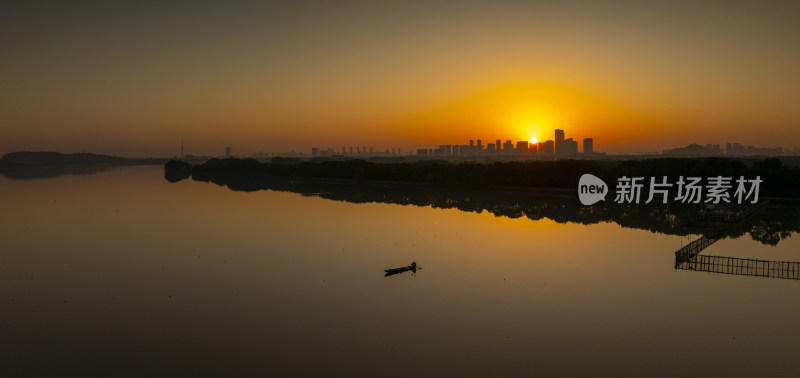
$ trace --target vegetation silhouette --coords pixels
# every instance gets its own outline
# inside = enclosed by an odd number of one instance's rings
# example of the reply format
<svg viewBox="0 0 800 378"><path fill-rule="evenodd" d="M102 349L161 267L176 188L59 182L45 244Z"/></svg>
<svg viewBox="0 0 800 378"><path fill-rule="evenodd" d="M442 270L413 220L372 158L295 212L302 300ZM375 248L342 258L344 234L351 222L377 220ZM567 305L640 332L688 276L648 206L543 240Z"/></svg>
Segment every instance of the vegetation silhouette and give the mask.
<svg viewBox="0 0 800 378"><path fill-rule="evenodd" d="M168 160L161 158L132 158L86 153L77 153L67 154L55 152L25 152L15 152L9 153L0 158L0 168L48 166L75 165L154 165L163 164Z"/></svg>
<svg viewBox="0 0 800 378"><path fill-rule="evenodd" d="M795 199L774 199L754 217L744 217L755 205L750 204L719 206L709 209L702 204L662 203L617 204L612 200L603 201L591 206L584 206L579 203L574 189L528 187L464 187L424 182L412 182L347 179L342 178L354 172L356 167L365 167L361 174L372 177L372 164L361 161L354 161L339 165L341 171L332 171L336 178L266 174L276 168L250 159L213 159L206 164L191 167L193 180L213 183L238 191L275 190L353 203L383 203L451 209L479 213L486 211L497 216L512 218L526 217L533 220L547 218L560 223L570 222L584 224L611 222L627 228L642 229L663 234L687 236L700 234L736 238L749 234L753 239L765 244L774 245L795 232L800 232L800 205ZM389 167L393 169L413 171L418 166L435 171L431 166L448 166L441 163L402 164L406 167ZM523 163L498 165L501 170L514 171ZM311 170L320 169L303 163L296 166ZM707 167L709 171L697 170L693 174L703 175L708 173L712 167ZM729 173L743 169L732 164ZM710 221L709 212L714 212L716 221ZM552 172L549 177L556 179L557 175ZM563 166L547 164L551 168ZM744 218L740 223L729 223ZM714 160L710 165L720 163Z"/></svg>
<svg viewBox="0 0 800 378"><path fill-rule="evenodd" d="M26 152L10 152L0 159L0 173L7 178L21 180L58 177L64 175L86 175L106 171L117 166L146 165L157 165L164 164L167 159L153 158L129 158L88 153L80 153L66 154L55 152Z"/></svg>
<svg viewBox="0 0 800 378"><path fill-rule="evenodd" d="M446 161L433 160L410 163L376 163L360 160L305 162L283 158L274 158L271 163L261 163L254 159L210 159L205 163L191 166L191 176L197 179L219 178L225 175L237 175L242 183L250 176L257 180L261 176L274 176L290 178L315 178L344 180L412 183L443 186L455 188L485 188L508 187L539 188L576 188L580 176L586 172L599 177L611 186L621 177L666 177L674 184L680 176L703 178L721 176L735 179L743 176L749 179L760 176L763 181L760 186L760 196L800 198L800 167L786 166L777 158L765 158L748 166L742 160L712 157L708 158L667 158L618 161L596 160L572 160L451 164Z"/></svg>
<svg viewBox="0 0 800 378"><path fill-rule="evenodd" d="M10 169L0 169L0 174L9 179L16 180L25 180L53 178L68 175L89 175L106 171L113 169L115 166L103 165L58 165L54 166L40 166L20 168Z"/></svg>
<svg viewBox="0 0 800 378"><path fill-rule="evenodd" d="M187 178L191 176L191 165L187 162L175 160L169 160L165 165L165 178L170 182L175 182L180 181Z"/></svg>

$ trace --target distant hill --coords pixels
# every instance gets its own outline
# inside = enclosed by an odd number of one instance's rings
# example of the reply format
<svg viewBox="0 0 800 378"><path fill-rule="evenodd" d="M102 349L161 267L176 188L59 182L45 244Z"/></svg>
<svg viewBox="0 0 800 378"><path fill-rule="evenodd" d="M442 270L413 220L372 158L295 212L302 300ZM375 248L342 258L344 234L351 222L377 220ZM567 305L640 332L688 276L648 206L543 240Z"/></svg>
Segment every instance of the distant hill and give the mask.
<svg viewBox="0 0 800 378"><path fill-rule="evenodd" d="M67 154L55 152L14 152L4 155L0 160L0 168L7 167L28 167L41 166L64 165L124 165L163 164L168 159L154 158L129 158L88 153L77 153Z"/></svg>
<svg viewBox="0 0 800 378"><path fill-rule="evenodd" d="M663 152L663 156L682 157L708 157L718 155L722 152L717 152L709 148L695 144L691 144L685 147L665 150Z"/></svg>

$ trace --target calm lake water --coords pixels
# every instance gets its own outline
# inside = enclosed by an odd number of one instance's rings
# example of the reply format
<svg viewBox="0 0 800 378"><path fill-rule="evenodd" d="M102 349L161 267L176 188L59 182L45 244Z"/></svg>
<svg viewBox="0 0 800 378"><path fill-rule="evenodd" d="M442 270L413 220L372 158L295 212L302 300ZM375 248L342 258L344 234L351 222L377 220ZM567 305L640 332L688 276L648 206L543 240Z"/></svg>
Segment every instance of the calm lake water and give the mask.
<svg viewBox="0 0 800 378"><path fill-rule="evenodd" d="M674 253L688 238L602 222L588 225L542 219L498 217L490 213L375 202L353 203L278 191L243 192L191 180L168 183L161 167L129 167L89 174L33 179L0 178L0 315L0 376L709 376L800 376L800 281L676 270ZM748 235L714 243L702 254L800 262L800 236L791 231L774 246L762 244ZM406 266L414 260L424 269L384 278L384 269Z"/></svg>

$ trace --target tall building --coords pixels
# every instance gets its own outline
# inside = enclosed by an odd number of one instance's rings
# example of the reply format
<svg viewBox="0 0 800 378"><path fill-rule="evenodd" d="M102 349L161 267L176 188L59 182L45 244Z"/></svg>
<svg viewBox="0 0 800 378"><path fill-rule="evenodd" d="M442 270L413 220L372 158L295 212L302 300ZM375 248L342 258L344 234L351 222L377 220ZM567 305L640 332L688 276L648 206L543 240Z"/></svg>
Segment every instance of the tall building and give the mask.
<svg viewBox="0 0 800 378"><path fill-rule="evenodd" d="M554 150L555 156L560 156L564 154L563 148L564 146L565 135L564 130L560 129L555 129L555 141Z"/></svg>
<svg viewBox="0 0 800 378"><path fill-rule="evenodd" d="M572 139L574 138L568 138L562 142L561 155L565 156L576 155L578 152L578 142L574 140Z"/></svg>
<svg viewBox="0 0 800 378"><path fill-rule="evenodd" d="M501 140L497 139L495 144L496 144L495 150L496 149L497 151L501 150Z"/></svg>
<svg viewBox="0 0 800 378"><path fill-rule="evenodd" d="M554 147L555 143L551 140L547 140L547 141L540 143L539 144L539 154L544 156L548 156L552 157L554 154Z"/></svg>
<svg viewBox="0 0 800 378"><path fill-rule="evenodd" d="M518 141L516 144L516 153L519 154L528 152L528 148L529 142L527 141Z"/></svg>
<svg viewBox="0 0 800 378"><path fill-rule="evenodd" d="M583 152L586 153L590 154L594 152L593 149L593 138L584 138L583 143Z"/></svg>
<svg viewBox="0 0 800 378"><path fill-rule="evenodd" d="M229 158L231 157L231 147L226 147L226 154L225 156Z"/></svg>

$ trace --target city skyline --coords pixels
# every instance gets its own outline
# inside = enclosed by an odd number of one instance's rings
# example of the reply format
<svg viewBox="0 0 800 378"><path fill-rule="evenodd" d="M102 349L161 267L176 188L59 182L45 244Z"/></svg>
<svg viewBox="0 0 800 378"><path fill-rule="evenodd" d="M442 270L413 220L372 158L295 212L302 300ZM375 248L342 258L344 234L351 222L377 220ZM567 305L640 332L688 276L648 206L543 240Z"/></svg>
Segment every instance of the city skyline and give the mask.
<svg viewBox="0 0 800 378"><path fill-rule="evenodd" d="M555 129L555 140L539 141L535 136L528 140L518 141L497 139L484 145L482 139L470 139L468 144L463 145L453 144L438 145L434 148L421 147L406 153L406 156L431 157L507 156L535 156L564 157L578 155L578 143L572 138L565 139L565 130ZM311 157L340 156L404 156L399 148L388 148L384 150L374 149L371 145L367 151L367 146L348 147L342 147L340 151L331 147L324 149L317 147L312 147ZM587 154L594 154L594 138L584 138L582 153ZM228 150L226 155L230 155Z"/></svg>
<svg viewBox="0 0 800 378"><path fill-rule="evenodd" d="M535 136L529 140L517 141L509 139L494 139L484 144L482 139L470 139L467 144L444 144L428 147L422 146L408 151L398 147L376 148L372 145L356 146L342 146L340 150L332 147L311 147L310 157L433 157L468 157L565 158L599 158L607 156L607 152L595 149L595 141L593 137L584 137L580 142L572 137L566 138L566 130L555 129L553 139L539 140ZM684 147L668 148L654 152L650 155L658 155L682 157L726 156L765 156L798 155L800 149L788 147L768 148L742 144L738 142L729 142L724 145L718 144L708 144L702 145L691 143ZM260 151L251 157L263 158L271 156L307 156L306 152L272 153ZM230 147L226 147L226 157L231 157ZM627 155L623 153L610 156Z"/></svg>

